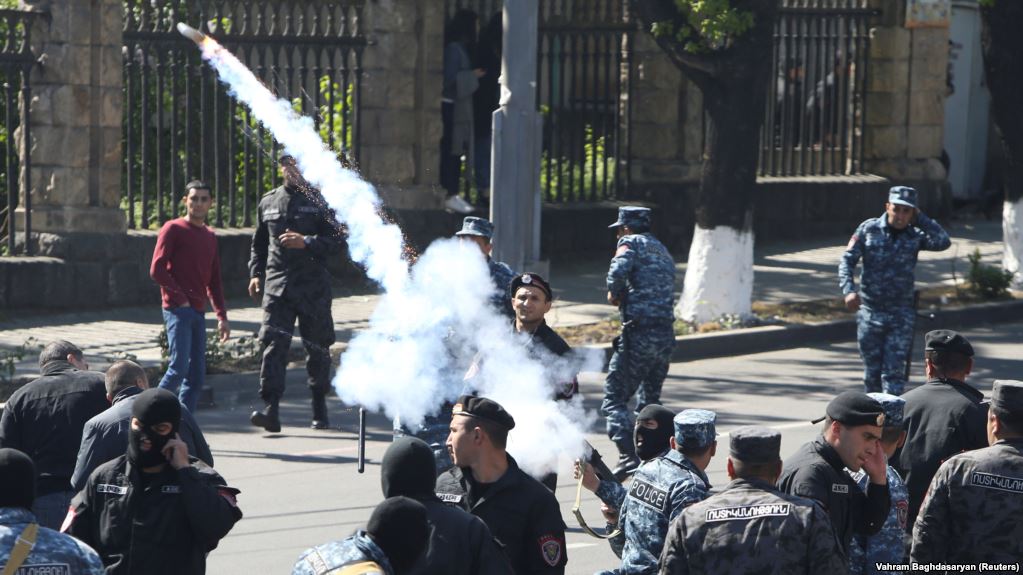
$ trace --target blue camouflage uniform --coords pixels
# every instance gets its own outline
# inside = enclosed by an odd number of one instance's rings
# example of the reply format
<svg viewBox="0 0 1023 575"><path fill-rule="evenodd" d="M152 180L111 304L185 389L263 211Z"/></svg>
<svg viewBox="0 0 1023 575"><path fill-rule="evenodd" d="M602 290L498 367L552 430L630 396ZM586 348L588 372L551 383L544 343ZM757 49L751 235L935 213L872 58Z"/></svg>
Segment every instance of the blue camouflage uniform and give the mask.
<svg viewBox="0 0 1023 575"><path fill-rule="evenodd" d="M605 503L619 510L619 525L623 533L609 541L614 551L622 560L621 567L612 571L604 571L600 575L632 575L657 573L658 564L669 525L686 507L707 498L711 487L707 475L678 450L671 449L662 455L645 462L637 470L628 490L614 481L602 480L595 494ZM691 409L680 412L674 419L676 442L679 448L702 448L715 441L715 413L707 410Z"/></svg>
<svg viewBox="0 0 1023 575"><path fill-rule="evenodd" d="M634 455L632 434L634 423L627 405L633 395L637 397L636 414L649 404L659 404L662 385L667 373L674 342L673 323L673 303L675 264L667 249L649 231L649 208L621 207L617 221L609 227L626 226L633 232L619 239L606 279L608 292L619 301L623 325L621 335L615 340L605 383L605 393L601 409L606 418L607 433L622 455Z"/></svg>
<svg viewBox="0 0 1023 575"><path fill-rule="evenodd" d="M494 307L510 319L514 317L509 290L510 284L517 274L508 264L494 260L487 255L487 261L488 267L494 287L491 298L491 302ZM455 234L456 237L475 236L484 238L489 241L493 238L494 226L490 221L483 218L470 216L464 218L462 229Z"/></svg>
<svg viewBox="0 0 1023 575"><path fill-rule="evenodd" d="M880 532L870 537L854 533L849 550L849 571L851 575L874 575L900 573L893 571L881 571L876 568L876 563L904 564L907 553L904 537L908 518L908 489L898 472L889 465L886 472L891 504L890 512ZM882 404L885 412L885 428L904 428L904 399L893 395L882 393L867 394ZM863 469L855 473L846 470L857 483L862 491L866 492L869 478Z"/></svg>
<svg viewBox="0 0 1023 575"><path fill-rule="evenodd" d="M394 575L395 573L389 561L382 550L363 530L359 530L352 536L344 540L325 543L307 550L300 556L293 569L292 575L324 575L339 572L335 570L343 566L363 562L374 562L381 568L380 575Z"/></svg>
<svg viewBox="0 0 1023 575"><path fill-rule="evenodd" d="M901 395L906 381L905 366L911 344L915 318L914 301L914 270L920 250L943 251L952 244L949 236L938 223L918 211L915 221L902 231L889 227L887 214L861 223L851 238L839 264L839 284L844 296L859 291L861 303L857 316L857 338L864 365L864 384L867 392L880 392ZM897 186L890 189L889 202L916 208L917 194L913 188ZM853 278L856 266L863 259L859 290Z"/></svg>
<svg viewBox="0 0 1023 575"><path fill-rule="evenodd" d="M105 572L103 564L97 553L87 545L72 537L39 525L35 544L22 566L15 572L19 575L31 573L48 573L74 575L103 575ZM16 507L0 507L0 552L3 556L0 560L0 572L4 568L18 537L29 524L38 523L34 514L27 509Z"/></svg>

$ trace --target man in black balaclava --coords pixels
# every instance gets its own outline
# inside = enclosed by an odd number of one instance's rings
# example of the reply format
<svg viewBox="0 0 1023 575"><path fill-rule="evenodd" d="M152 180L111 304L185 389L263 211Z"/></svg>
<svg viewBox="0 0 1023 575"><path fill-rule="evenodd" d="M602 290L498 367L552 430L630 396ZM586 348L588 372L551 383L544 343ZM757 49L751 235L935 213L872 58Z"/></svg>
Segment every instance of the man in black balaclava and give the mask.
<svg viewBox="0 0 1023 575"><path fill-rule="evenodd" d="M74 498L64 527L65 531L94 547L100 554L109 575L134 573L161 574L205 574L205 558L242 516L235 497L239 491L226 485L224 479L202 461L188 455L187 447L176 432L180 422L181 407L176 395L164 389L156 388L141 392L132 407L127 453L98 467L90 476L84 489Z"/></svg>
<svg viewBox="0 0 1023 575"><path fill-rule="evenodd" d="M53 572L46 567L75 565L75 571L62 571L66 573L86 573L90 575L103 575L103 565L95 551L71 537L39 525L31 509L35 500L36 480L35 467L30 457L18 450L9 448L0 448L0 553L4 558L5 567L15 573ZM26 548L26 555L20 556L18 546ZM30 541L34 543L31 547L23 542Z"/></svg>
<svg viewBox="0 0 1023 575"><path fill-rule="evenodd" d="M481 519L462 510L443 504L434 492L435 478L434 454L428 444L414 436L398 437L387 450L381 463L381 485L385 497L406 496L417 500L425 506L432 531L425 558L408 574L421 575L455 575L481 573L500 575L512 573L510 563L494 539L489 529Z"/></svg>

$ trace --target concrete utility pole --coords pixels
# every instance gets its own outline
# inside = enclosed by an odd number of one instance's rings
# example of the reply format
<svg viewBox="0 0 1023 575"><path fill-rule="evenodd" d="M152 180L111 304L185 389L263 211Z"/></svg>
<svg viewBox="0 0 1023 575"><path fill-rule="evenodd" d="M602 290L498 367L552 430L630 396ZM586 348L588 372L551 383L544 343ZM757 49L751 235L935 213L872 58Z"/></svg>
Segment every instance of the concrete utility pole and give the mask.
<svg viewBox="0 0 1023 575"><path fill-rule="evenodd" d="M495 226L494 258L505 262L518 272L536 269L540 254L540 160L542 145L542 118L536 109L536 95L538 23L538 0L505 0L503 11L503 40L500 108L493 113L492 174L492 197L490 217Z"/></svg>

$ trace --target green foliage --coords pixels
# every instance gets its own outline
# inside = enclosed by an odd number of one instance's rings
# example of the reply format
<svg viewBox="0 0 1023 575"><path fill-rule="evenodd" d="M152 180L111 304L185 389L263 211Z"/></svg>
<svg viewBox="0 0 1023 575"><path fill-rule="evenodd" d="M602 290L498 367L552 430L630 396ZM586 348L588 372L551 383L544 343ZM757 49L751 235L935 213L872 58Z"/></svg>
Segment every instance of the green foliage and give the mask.
<svg viewBox="0 0 1023 575"><path fill-rule="evenodd" d="M752 12L741 10L732 5L733 0L673 0L678 14L673 20L660 21L652 24L651 33L658 38L670 38L684 47L687 52L702 53L723 49L727 47L731 38L739 37L750 29L755 24Z"/></svg>
<svg viewBox="0 0 1023 575"><path fill-rule="evenodd" d="M19 0L0 0L0 9L19 9Z"/></svg>
<svg viewBox="0 0 1023 575"><path fill-rule="evenodd" d="M996 298L1007 293L1013 278L1013 273L994 266L981 263L981 255L979 249L975 249L974 253L967 257L970 264L970 269L968 273L969 287L971 291L985 298Z"/></svg>
<svg viewBox="0 0 1023 575"><path fill-rule="evenodd" d="M584 199L589 190L601 190L606 177L608 189L613 189L616 172L616 159L607 155L605 136L595 137L592 126L587 124L584 129L584 156L581 162L562 157L552 159L549 155L548 151L544 150L541 157L541 189L546 192L546 198L552 201L571 201Z"/></svg>
<svg viewBox="0 0 1023 575"><path fill-rule="evenodd" d="M255 335L238 337L221 343L217 330L209 329L206 332L206 351L205 356L208 373L217 370L222 364L244 360L250 360L258 358L261 353L261 346L258 339ZM169 345L165 327L160 333L157 340L161 353L161 370L166 371L169 360Z"/></svg>

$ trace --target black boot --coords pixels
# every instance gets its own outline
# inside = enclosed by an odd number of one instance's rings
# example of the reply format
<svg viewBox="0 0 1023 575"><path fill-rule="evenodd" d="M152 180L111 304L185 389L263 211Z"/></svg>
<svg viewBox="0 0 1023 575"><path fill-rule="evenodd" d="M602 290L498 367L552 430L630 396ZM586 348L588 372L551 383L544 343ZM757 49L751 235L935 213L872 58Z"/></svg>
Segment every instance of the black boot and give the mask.
<svg viewBox="0 0 1023 575"><path fill-rule="evenodd" d="M265 408L260 411L254 411L250 417L250 421L254 426L261 427L268 432L274 433L282 431L279 416L279 399L268 400Z"/></svg>
<svg viewBox="0 0 1023 575"><path fill-rule="evenodd" d="M325 393L314 389L312 392L312 398L313 418L310 428L321 430L329 428L329 422L325 397Z"/></svg>
<svg viewBox="0 0 1023 575"><path fill-rule="evenodd" d="M630 442L626 443L624 442L617 446L620 453L617 466L612 471L615 481L621 482L634 473L640 464L640 460L636 454L634 445Z"/></svg>

